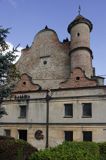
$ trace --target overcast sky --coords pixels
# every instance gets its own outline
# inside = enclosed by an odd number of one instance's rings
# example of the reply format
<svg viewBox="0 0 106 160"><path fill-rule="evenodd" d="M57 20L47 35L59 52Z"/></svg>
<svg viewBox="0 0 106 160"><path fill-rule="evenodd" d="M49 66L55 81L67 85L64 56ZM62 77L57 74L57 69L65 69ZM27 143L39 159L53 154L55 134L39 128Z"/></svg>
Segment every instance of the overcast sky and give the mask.
<svg viewBox="0 0 106 160"><path fill-rule="evenodd" d="M67 37L69 38L70 36L67 31L67 27L70 22L78 15L78 7L80 4L81 8L81 15L82 15L90 20L93 24L93 30L91 34L91 48L93 52L94 57L93 61L93 65L96 69L96 74L99 75L105 75L106 78L106 0L0 0L0 25L4 27L5 28L11 28L7 41L11 43L15 46L20 43L21 47L25 47L27 44L31 45L35 35L47 25L48 25L48 27L56 31L58 35L60 41L64 41L62 40Z"/></svg>

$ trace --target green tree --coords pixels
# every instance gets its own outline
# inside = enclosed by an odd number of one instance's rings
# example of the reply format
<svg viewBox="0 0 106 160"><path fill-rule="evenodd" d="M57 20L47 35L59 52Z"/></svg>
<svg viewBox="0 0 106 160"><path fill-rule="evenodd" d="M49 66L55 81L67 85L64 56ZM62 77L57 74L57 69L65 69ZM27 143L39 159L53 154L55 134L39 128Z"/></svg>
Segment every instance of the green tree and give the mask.
<svg viewBox="0 0 106 160"><path fill-rule="evenodd" d="M10 94L13 84L12 82L17 78L19 74L14 63L13 63L17 56L16 57L15 52L17 52L17 48L18 46L11 51L10 52L9 47L7 43L6 44L6 39L9 32L9 28L5 29L1 27L0 28L0 118L5 114L7 114L4 108L2 106L1 108L1 103L2 103L4 98L5 98Z"/></svg>

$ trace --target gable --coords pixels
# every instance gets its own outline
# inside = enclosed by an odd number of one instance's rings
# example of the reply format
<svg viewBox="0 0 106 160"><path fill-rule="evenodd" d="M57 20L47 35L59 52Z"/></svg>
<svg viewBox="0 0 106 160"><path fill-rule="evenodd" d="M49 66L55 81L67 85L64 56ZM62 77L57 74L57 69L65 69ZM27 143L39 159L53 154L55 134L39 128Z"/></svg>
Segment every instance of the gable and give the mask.
<svg viewBox="0 0 106 160"><path fill-rule="evenodd" d="M31 47L22 50L22 55L17 63L17 67L21 74L25 73L29 75L32 79L44 89L48 88L48 84L49 84L49 88L58 88L59 86L60 81L63 81L64 78L69 76L70 70L69 48L69 42L65 43L61 43L58 38L56 32L50 29L45 29L41 31L35 36L35 37Z"/></svg>
<svg viewBox="0 0 106 160"><path fill-rule="evenodd" d="M13 93L16 92L25 92L36 91L40 89L40 86L37 84L33 84L32 81L31 77L30 77L26 74L22 74L20 79L17 83L13 91Z"/></svg>
<svg viewBox="0 0 106 160"><path fill-rule="evenodd" d="M74 70L72 71L68 80L64 82L60 83L60 88L73 88L86 87L97 86L97 81L96 80L87 78L81 68L74 68L76 69L72 69Z"/></svg>

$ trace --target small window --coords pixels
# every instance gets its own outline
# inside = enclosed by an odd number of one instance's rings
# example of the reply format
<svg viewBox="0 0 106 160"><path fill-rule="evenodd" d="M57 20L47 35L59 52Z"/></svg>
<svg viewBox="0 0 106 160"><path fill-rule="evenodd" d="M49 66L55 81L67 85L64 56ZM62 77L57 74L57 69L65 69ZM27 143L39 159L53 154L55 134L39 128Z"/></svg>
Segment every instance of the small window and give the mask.
<svg viewBox="0 0 106 160"><path fill-rule="evenodd" d="M26 82L24 80L23 85L26 85Z"/></svg>
<svg viewBox="0 0 106 160"><path fill-rule="evenodd" d="M8 137L12 136L11 135L11 130L9 129L5 129L4 131L4 135Z"/></svg>
<svg viewBox="0 0 106 160"><path fill-rule="evenodd" d="M65 109L64 107L65 111L65 117L73 117L73 104L64 104Z"/></svg>
<svg viewBox="0 0 106 160"><path fill-rule="evenodd" d="M76 81L79 81L80 79L80 77L76 77Z"/></svg>
<svg viewBox="0 0 106 160"><path fill-rule="evenodd" d="M18 130L19 134L19 139L21 139L25 141L27 141L27 130Z"/></svg>
<svg viewBox="0 0 106 160"><path fill-rule="evenodd" d="M80 35L79 31L77 34L78 38Z"/></svg>
<svg viewBox="0 0 106 160"><path fill-rule="evenodd" d="M26 118L27 108L27 106L25 105L20 105L20 118Z"/></svg>
<svg viewBox="0 0 106 160"><path fill-rule="evenodd" d="M44 59L43 64L46 65L47 63L46 59L45 61Z"/></svg>
<svg viewBox="0 0 106 160"><path fill-rule="evenodd" d="M82 107L83 111L83 115L82 116L86 118L88 118L92 117L92 104L90 103L83 103L82 105L83 109Z"/></svg>
<svg viewBox="0 0 106 160"><path fill-rule="evenodd" d="M64 131L65 137L65 141L73 141L73 131Z"/></svg>
<svg viewBox="0 0 106 160"><path fill-rule="evenodd" d="M83 131L83 141L92 141L92 131Z"/></svg>

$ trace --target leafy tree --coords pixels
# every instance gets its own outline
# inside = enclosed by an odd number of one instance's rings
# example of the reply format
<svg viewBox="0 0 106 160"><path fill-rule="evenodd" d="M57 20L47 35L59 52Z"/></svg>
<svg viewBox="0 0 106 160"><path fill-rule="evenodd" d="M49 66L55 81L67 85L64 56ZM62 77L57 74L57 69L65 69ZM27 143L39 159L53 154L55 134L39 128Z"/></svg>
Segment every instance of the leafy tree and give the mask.
<svg viewBox="0 0 106 160"><path fill-rule="evenodd" d="M9 47L7 43L6 42L7 35L9 32L9 28L5 29L1 27L0 28L0 116L1 118L3 114L8 114L4 111L6 110L2 107L1 106L2 101L3 103L3 99L9 95L11 91L13 83L12 82L17 78L19 74L14 63L13 63L17 56L16 57L15 52L17 52L17 48L18 46L11 51L10 52Z"/></svg>

